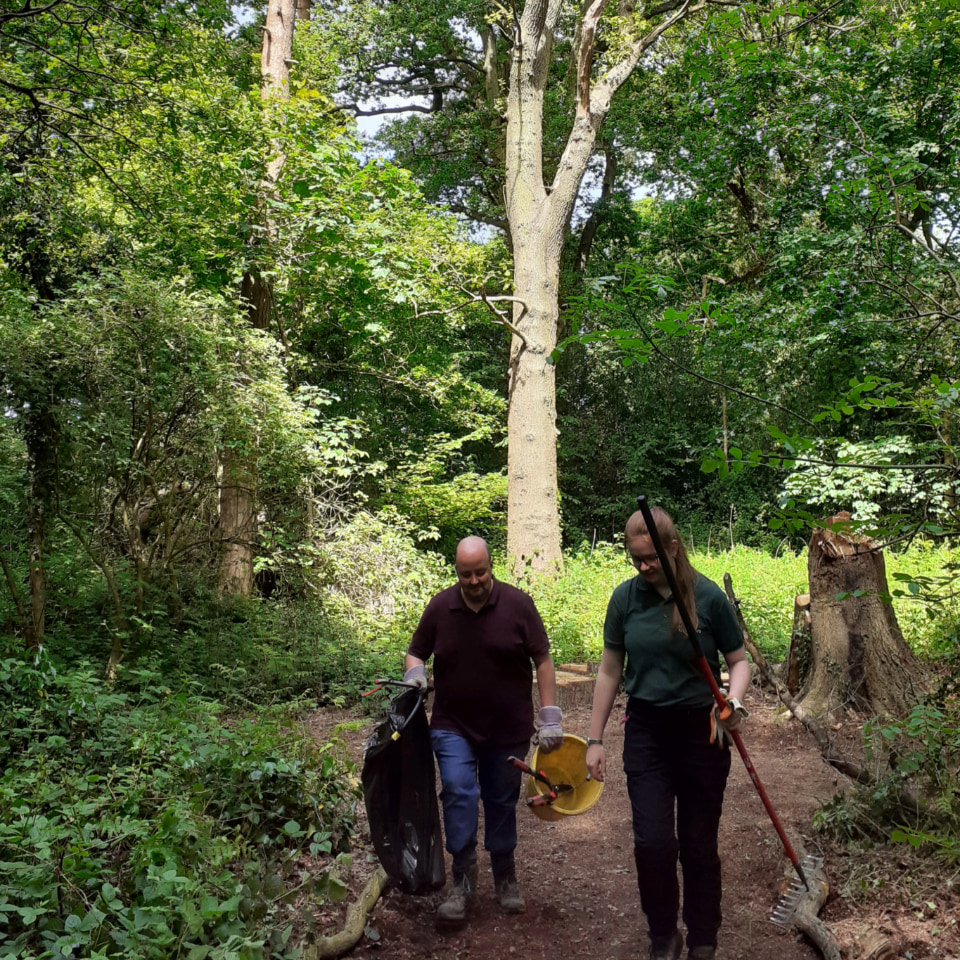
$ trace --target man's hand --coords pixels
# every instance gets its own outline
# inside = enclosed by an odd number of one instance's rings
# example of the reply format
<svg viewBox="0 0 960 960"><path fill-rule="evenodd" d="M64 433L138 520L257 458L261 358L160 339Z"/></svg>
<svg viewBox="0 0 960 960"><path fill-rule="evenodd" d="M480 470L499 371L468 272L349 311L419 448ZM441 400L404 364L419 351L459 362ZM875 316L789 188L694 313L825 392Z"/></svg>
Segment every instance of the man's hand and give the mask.
<svg viewBox="0 0 960 960"><path fill-rule="evenodd" d="M539 749L547 753L557 749L563 744L562 717L562 712L560 708L555 706L542 706L539 711L538 719L540 724L539 737Z"/></svg>
<svg viewBox="0 0 960 960"><path fill-rule="evenodd" d="M412 684L425 691L428 685L426 673L425 665L421 663L413 666L406 670L403 676L403 682Z"/></svg>

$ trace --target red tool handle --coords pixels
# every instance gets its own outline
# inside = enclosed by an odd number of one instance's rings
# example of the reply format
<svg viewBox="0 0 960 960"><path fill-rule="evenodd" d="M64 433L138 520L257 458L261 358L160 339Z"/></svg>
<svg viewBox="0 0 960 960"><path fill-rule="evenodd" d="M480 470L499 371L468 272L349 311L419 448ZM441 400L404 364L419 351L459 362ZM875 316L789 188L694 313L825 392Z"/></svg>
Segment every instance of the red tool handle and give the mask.
<svg viewBox="0 0 960 960"><path fill-rule="evenodd" d="M549 800L555 800L558 794L556 789L550 780L543 771L536 770L517 757L511 756L506 760L522 771L532 776L546 785L549 791Z"/></svg>
<svg viewBox="0 0 960 960"><path fill-rule="evenodd" d="M665 550L645 496L639 495L637 499L638 508L643 515L645 524L679 613L694 651L698 666L708 683L716 702L722 711L729 710L727 702L700 647L691 618L681 597L670 559ZM791 844L753 765L738 730L727 730L737 748L749 775L789 858L805 887L809 887L798 857Z"/></svg>
<svg viewBox="0 0 960 960"><path fill-rule="evenodd" d="M528 807L550 806L555 798L550 795L539 795L529 798L525 802Z"/></svg>
<svg viewBox="0 0 960 960"><path fill-rule="evenodd" d="M386 685L397 686L410 689L416 687L417 685L409 682L396 680L387 678L381 678L374 681L376 685L372 689L361 694L362 697L367 697L379 691Z"/></svg>

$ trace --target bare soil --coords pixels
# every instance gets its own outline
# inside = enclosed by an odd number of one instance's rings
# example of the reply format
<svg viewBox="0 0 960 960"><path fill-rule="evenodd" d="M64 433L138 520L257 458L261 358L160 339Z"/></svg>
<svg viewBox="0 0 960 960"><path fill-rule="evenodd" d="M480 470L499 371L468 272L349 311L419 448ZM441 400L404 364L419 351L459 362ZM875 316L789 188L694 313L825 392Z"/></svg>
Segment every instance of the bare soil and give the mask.
<svg viewBox="0 0 960 960"><path fill-rule="evenodd" d="M503 915L495 902L488 858L481 852L478 903L467 926L454 932L438 929L433 916L446 891L420 898L388 891L370 914L364 935L349 956L398 960L509 960L514 957L560 957L564 960L629 960L647 955L648 941L636 887L629 804L620 759L622 751L622 704L616 706L604 734L610 770L601 799L588 813L553 823L544 823L521 805L519 812L518 878L527 903L527 913L516 918ZM814 810L844 787L844 778L822 761L818 749L799 724L782 716L773 700L754 687L749 705L752 715L743 730L744 744L797 852L823 855L831 893L821 915L840 942L846 960L861 958L861 940L877 931L889 940L893 956L912 960L930 957L960 958L960 878L923 879L919 861L897 853L856 854L821 842L811 831ZM735 754L725 799L719 842L724 866L723 919L717 960L807 960L821 955L795 928L784 929L768 921L792 874L790 864L740 758ZM357 724L357 715L325 710L310 716L309 727L319 738L342 737L360 769L363 745L374 721ZM376 865L362 816L354 862L348 877L349 901L356 900ZM316 916L319 934L332 934L342 926L345 906L328 905ZM586 734L589 710L566 711L565 731ZM839 734L856 741L856 728Z"/></svg>

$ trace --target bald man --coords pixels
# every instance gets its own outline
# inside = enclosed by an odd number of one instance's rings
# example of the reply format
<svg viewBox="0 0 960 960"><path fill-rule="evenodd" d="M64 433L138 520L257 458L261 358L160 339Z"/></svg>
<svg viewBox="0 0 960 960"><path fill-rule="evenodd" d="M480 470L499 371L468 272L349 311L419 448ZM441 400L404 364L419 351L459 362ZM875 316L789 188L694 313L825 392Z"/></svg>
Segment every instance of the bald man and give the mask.
<svg viewBox="0 0 960 960"><path fill-rule="evenodd" d="M439 767L446 848L453 858L453 883L447 898L438 909L438 921L445 925L465 924L476 895L479 801L484 802L484 848L489 852L497 900L504 913L522 913L526 907L516 877L514 850L517 844L516 811L523 774L506 760L509 756L525 757L533 731L532 677L535 668L541 705L539 745L544 753L562 745L561 711L556 704L555 672L543 623L531 598L523 591L494 579L489 547L481 537L467 537L458 544L454 563L459 582L436 595L427 605L407 651L404 680L426 686L425 662L433 655L435 697L431 719L431 740Z"/></svg>

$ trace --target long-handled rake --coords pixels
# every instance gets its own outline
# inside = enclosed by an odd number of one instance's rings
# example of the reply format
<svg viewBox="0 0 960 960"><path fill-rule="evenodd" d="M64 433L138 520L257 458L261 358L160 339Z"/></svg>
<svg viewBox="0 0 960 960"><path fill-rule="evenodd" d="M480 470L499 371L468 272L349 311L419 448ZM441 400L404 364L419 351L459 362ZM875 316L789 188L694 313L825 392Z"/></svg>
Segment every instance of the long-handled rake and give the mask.
<svg viewBox="0 0 960 960"><path fill-rule="evenodd" d="M691 644L699 667L709 685L715 700L722 712L731 709L714 676L696 638L696 632L689 613L680 596L677 582L668 556L665 550L645 496L637 496L638 507L643 516L647 529ZM804 888L810 890L804 867L812 873L819 865L816 858L809 856L801 863L785 832L737 730L727 730L728 734L736 746L750 777L789 858ZM800 886L794 881L790 890L782 899L777 911L771 919L782 924L787 924L800 897Z"/></svg>

